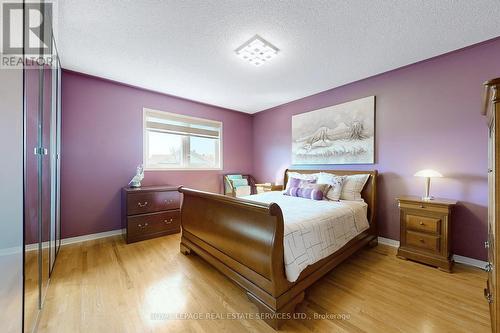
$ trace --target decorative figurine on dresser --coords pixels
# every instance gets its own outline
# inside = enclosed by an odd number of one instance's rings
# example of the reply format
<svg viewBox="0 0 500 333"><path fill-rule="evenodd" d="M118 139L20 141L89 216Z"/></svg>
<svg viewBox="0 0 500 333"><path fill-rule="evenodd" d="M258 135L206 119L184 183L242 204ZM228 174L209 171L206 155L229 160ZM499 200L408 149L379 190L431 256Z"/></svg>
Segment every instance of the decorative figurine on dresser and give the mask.
<svg viewBox="0 0 500 333"><path fill-rule="evenodd" d="M142 164L137 167L136 174L131 180L128 185L132 188L137 188L141 187L141 182L144 178L144 169Z"/></svg>
<svg viewBox="0 0 500 333"><path fill-rule="evenodd" d="M456 205L457 201L442 199L427 199L419 197L398 197L400 213L400 245L397 255L399 258L412 260L435 266L444 271L451 272L453 263L452 259L450 231L452 226L451 215L453 207Z"/></svg>
<svg viewBox="0 0 500 333"><path fill-rule="evenodd" d="M180 186L164 185L166 186L128 187L122 188L122 227L125 229L124 236L126 243L130 243L180 232L180 195L179 191Z"/></svg>

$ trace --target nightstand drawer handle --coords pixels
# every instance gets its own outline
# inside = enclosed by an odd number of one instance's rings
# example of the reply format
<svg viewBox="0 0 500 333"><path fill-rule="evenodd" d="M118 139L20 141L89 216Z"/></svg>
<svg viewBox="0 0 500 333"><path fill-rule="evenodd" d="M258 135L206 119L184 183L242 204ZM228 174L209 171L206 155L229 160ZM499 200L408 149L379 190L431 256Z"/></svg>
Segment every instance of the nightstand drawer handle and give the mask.
<svg viewBox="0 0 500 333"><path fill-rule="evenodd" d="M420 239L418 240L422 243L425 243L425 240L424 239Z"/></svg>
<svg viewBox="0 0 500 333"><path fill-rule="evenodd" d="M486 264L486 265L484 269L486 272L491 272L493 268L493 265L490 263Z"/></svg>
<svg viewBox="0 0 500 333"><path fill-rule="evenodd" d="M425 226L425 223L421 221L420 222L419 224L422 226Z"/></svg>
<svg viewBox="0 0 500 333"><path fill-rule="evenodd" d="M170 220L165 219L163 222L166 224L171 224L173 222L173 218L168 219Z"/></svg>
<svg viewBox="0 0 500 333"><path fill-rule="evenodd" d="M148 204L148 202L146 201L143 203L139 202L137 203L138 207L141 207L142 208L147 206Z"/></svg>
<svg viewBox="0 0 500 333"><path fill-rule="evenodd" d="M144 223L144 225L140 224L138 224L139 229L140 228L144 228L143 229L147 227L148 225L148 223Z"/></svg>
<svg viewBox="0 0 500 333"><path fill-rule="evenodd" d="M425 208L424 205L420 205L419 207L421 208Z"/></svg>

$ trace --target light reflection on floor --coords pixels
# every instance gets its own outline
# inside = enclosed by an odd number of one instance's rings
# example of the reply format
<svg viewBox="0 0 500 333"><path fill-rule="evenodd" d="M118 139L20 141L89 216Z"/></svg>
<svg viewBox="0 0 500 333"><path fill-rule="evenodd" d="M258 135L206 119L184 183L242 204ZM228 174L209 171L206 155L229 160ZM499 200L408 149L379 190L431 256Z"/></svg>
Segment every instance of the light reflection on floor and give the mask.
<svg viewBox="0 0 500 333"><path fill-rule="evenodd" d="M171 314L183 313L187 302L186 297L189 293L184 289L183 282L183 277L181 273L178 273L164 278L153 285L146 290L145 295L144 303L141 311L144 319L150 324L150 327L162 326L174 320L166 317Z"/></svg>

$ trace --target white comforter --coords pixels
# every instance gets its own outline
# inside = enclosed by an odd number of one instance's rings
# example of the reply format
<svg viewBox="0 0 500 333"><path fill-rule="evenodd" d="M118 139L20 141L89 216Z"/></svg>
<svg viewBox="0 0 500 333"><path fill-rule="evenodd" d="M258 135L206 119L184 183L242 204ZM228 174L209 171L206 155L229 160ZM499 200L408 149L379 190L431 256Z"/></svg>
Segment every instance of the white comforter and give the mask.
<svg viewBox="0 0 500 333"><path fill-rule="evenodd" d="M317 201L283 195L281 191L275 191L244 197L250 200L265 203L273 202L279 205L282 210L284 219L284 254L286 277L291 282L296 281L302 271L308 266L332 254L360 233L369 228L367 217L367 203L359 201Z"/></svg>

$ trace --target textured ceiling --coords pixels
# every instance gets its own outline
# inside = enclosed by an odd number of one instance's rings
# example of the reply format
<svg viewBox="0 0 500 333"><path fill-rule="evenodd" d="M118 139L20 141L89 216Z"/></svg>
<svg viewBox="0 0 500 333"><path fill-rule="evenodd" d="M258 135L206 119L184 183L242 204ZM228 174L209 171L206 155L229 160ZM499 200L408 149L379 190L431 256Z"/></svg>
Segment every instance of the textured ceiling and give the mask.
<svg viewBox="0 0 500 333"><path fill-rule="evenodd" d="M69 69L118 81L156 91L245 112L252 113L473 44L500 36L500 0L351 0L292 0L284 1L234 0L230 1L184 0L171 1L145 0L64 0L59 2L59 48L63 67ZM281 49L279 55L269 63L259 67L252 66L235 56L233 51L256 33Z"/></svg>

